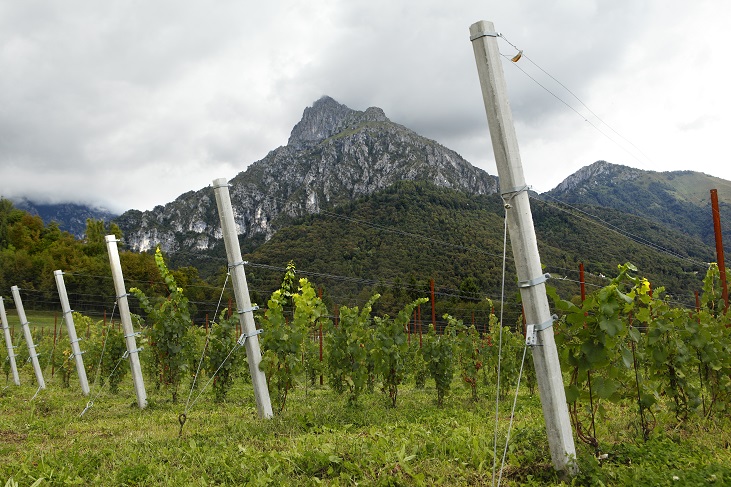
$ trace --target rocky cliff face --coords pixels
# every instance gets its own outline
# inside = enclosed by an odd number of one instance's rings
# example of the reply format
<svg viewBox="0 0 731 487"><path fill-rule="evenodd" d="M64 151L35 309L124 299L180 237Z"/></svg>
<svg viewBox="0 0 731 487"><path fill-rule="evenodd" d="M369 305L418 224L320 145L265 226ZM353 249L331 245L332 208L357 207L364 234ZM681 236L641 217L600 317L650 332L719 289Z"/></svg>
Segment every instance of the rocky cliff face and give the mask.
<svg viewBox="0 0 731 487"><path fill-rule="evenodd" d="M262 233L268 239L287 218L303 216L383 189L400 180L420 180L474 194L490 194L498 191L497 178L473 166L456 153L389 120L380 108L371 107L364 111L353 110L328 97L323 97L305 110L302 119L293 129L287 145L276 149L233 178L230 190L238 234L249 237ZM221 236L213 190L209 187L182 195L172 202L145 212L133 210L126 212L116 220L124 233L127 244L139 251L148 250L158 244L166 251L210 248Z"/></svg>
<svg viewBox="0 0 731 487"><path fill-rule="evenodd" d="M572 192L586 193L592 186L609 185L621 183L637 179L648 172L626 166L612 164L605 161L598 161L590 165L582 168L568 177L549 193L558 194Z"/></svg>

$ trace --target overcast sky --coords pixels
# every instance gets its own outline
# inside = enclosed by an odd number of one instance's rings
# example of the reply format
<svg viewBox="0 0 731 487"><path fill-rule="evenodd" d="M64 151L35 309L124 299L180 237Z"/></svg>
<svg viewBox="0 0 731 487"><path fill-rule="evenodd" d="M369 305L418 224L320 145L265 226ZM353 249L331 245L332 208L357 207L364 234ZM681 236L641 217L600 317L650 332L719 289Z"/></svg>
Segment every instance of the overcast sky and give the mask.
<svg viewBox="0 0 731 487"><path fill-rule="evenodd" d="M101 206L119 212L133 208L144 210L210 184L217 177L232 177L285 142L306 107L325 94L358 111L377 105L393 120L445 145L492 174L496 172L468 29L477 20L491 20L504 39L499 39L500 51L509 57L517 52L505 38L530 57L504 66L527 182L538 192L548 191L581 167L600 160L656 171L691 169L731 180L731 160L726 142L731 136L731 80L727 52L731 41L731 3L726 0L520 0L504 1L430 0L192 1L7 0L0 2L0 196L48 202L70 201ZM542 70L571 90L598 118ZM521 68L555 95L549 93L517 68Z"/></svg>

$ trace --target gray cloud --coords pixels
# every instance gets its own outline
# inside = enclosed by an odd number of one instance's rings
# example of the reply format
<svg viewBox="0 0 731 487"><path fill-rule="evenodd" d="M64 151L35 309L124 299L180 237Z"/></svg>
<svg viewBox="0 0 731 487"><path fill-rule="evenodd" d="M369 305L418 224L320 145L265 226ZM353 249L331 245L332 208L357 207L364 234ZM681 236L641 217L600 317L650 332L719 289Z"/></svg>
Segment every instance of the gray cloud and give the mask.
<svg viewBox="0 0 731 487"><path fill-rule="evenodd" d="M201 188L217 177L231 177L283 143L305 108L325 93L357 110L379 105L390 118L457 151L473 163L495 173L468 29L471 23L486 18L529 58L504 66L526 171L547 190L582 165L601 159L651 169L672 169L690 159L693 145L703 147L699 155L711 162L718 143L713 141L730 126L726 92L717 59L729 38L722 20L731 8L710 0L696 2L577 0L474 3L468 0L405 2L378 0L249 3L230 0L211 3L184 1L139 2L74 0L57 4L32 0L4 3L0 14L0 195L50 201L73 201L110 207L118 211L164 204L187 190ZM587 117L586 109L528 59L548 71L630 140L641 140L650 157L630 156L520 71L518 66ZM731 179L729 168L709 162L701 171ZM516 50L500 38L500 50L510 57ZM691 83L705 87L689 95L684 89ZM722 99L710 100L710 91Z"/></svg>

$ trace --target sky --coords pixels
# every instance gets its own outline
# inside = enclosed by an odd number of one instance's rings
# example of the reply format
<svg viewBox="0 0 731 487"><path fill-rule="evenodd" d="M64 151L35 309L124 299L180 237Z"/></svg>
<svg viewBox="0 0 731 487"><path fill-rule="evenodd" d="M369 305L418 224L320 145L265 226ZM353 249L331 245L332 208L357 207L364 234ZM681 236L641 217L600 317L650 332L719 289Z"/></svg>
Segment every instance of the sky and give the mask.
<svg viewBox="0 0 731 487"><path fill-rule="evenodd" d="M731 2L724 0L517 0L506 1L428 0L195 1L83 0L7 0L0 3L0 196L46 203L76 202L120 212L130 209L148 210L222 177L231 178L286 141L305 108L325 94L357 111L378 105L390 119L444 145L491 174L497 175L469 33L470 25L482 19L494 22L501 52L509 58L522 49L524 57L516 63L503 63L526 180L538 192L548 191L577 170L598 160L655 171L692 170L731 180L731 167L725 142L731 134L731 79L727 50L731 42Z"/></svg>

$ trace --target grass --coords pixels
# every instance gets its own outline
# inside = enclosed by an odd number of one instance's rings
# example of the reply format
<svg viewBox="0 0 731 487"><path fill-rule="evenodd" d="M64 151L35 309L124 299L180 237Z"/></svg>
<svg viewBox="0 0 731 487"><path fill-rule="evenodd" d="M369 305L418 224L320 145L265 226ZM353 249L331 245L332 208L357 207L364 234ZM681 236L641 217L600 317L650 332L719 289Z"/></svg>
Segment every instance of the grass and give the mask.
<svg viewBox="0 0 731 487"><path fill-rule="evenodd" d="M52 334L55 326L57 327L64 326L63 316L59 312L47 311L34 311L31 313L27 313L27 317L31 331L41 330L42 328L44 334ZM6 314L8 322L8 326L12 329L15 328L20 329L20 320L15 309L7 309L9 307L6 305Z"/></svg>
<svg viewBox="0 0 731 487"><path fill-rule="evenodd" d="M361 397L358 407L346 407L346 400L325 387L295 389L288 398L287 409L270 420L258 419L252 389L246 377L239 377L225 404L215 404L208 389L189 411L180 437L179 414L185 410L189 384L180 394L181 404L171 404L167 390L156 390L147 380L148 408L138 409L129 375L115 395L96 385L92 385L93 406L80 416L90 398L83 397L75 377L68 388L62 388L58 375L51 379L49 367L44 372L48 389L37 393L31 365L21 366L21 387L8 382L0 386L0 485L51 485L346 485L493 485L494 392L483 386L479 402L472 403L469 392L456 382L443 407L436 406L433 381L422 391L409 385L400 389L397 408L388 407L388 396L377 391ZM662 409L655 412L658 425L647 442L642 441L635 406L629 403L605 403L606 413L596 422L599 451L577 442L577 461L582 471L575 478L563 479L552 469L539 397L521 390L501 486L590 485L594 486L633 485L661 486L700 485L731 485L731 421L726 417L708 420L696 418L680 423ZM498 457L502 456L513 397L508 397L500 403ZM34 315L31 322L38 323L43 319ZM200 392L194 389L191 403Z"/></svg>
<svg viewBox="0 0 731 487"><path fill-rule="evenodd" d="M441 409L435 405L433 387L419 390L406 386L395 409L387 406L387 397L379 392L363 396L359 408L346 408L344 399L325 388L295 390L284 413L270 420L258 420L251 387L240 378L227 404L213 404L208 393L188 412L181 438L178 417L185 404L171 404L165 391L148 391L151 405L143 411L137 408L129 379L118 395L102 393L83 417L78 417L89 399L82 397L74 381L68 390L48 379L48 388L31 401L35 388L28 367L24 367L21 387L11 385L0 392L0 482L12 478L22 486L43 478L40 485L356 485L492 485L494 417L494 401L486 397L475 404L469 400L467 391L455 390ZM598 436L608 439L601 450L610 455L600 463L589 446L577 445L581 475L566 482L578 485L727 485L731 483L731 435L728 422L685 425L655 432L648 444L638 439L631 409L611 405L612 418L599 424ZM520 399L501 485L565 485L551 466L539 399L524 392ZM502 455L510 403L507 399L501 408L498 456Z"/></svg>

